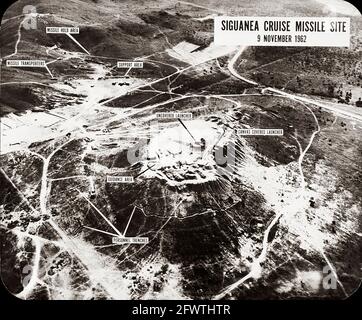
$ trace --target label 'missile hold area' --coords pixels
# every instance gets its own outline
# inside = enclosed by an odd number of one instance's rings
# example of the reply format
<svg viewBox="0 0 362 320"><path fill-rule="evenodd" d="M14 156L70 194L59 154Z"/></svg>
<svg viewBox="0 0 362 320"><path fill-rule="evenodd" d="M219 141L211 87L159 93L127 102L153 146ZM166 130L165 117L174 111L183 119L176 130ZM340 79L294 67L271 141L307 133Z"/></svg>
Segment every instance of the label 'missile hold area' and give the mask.
<svg viewBox="0 0 362 320"><path fill-rule="evenodd" d="M72 34L79 34L79 28L77 27L46 27L46 33L49 34L67 34L65 33Z"/></svg>
<svg viewBox="0 0 362 320"><path fill-rule="evenodd" d="M216 45L227 45L278 46L306 46L329 47L350 47L350 18L344 17L241 17L219 16L214 18L214 41Z"/></svg>

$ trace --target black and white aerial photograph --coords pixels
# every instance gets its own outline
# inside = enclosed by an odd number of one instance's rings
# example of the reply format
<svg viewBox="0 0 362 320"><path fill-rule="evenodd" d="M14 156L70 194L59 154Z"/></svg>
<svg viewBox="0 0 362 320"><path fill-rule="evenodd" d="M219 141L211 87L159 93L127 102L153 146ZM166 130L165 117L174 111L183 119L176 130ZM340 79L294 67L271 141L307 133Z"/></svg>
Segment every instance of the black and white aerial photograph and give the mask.
<svg viewBox="0 0 362 320"><path fill-rule="evenodd" d="M252 300L345 300L360 288L362 272L362 15L352 4L341 0L185 0L18 0L7 9L1 20L0 118L1 122L0 153L0 278L9 292L21 300L195 300L213 301ZM242 34L233 45L220 45L214 39L214 23L220 17L304 18L303 31L322 34L323 25L312 21L312 17L329 18L344 32L340 17L350 20L349 46L319 46L303 44L303 36L295 36L300 45L242 45ZM232 21L226 26L245 33L256 27L253 22L238 25ZM269 22L268 29L277 32L285 25Z"/></svg>

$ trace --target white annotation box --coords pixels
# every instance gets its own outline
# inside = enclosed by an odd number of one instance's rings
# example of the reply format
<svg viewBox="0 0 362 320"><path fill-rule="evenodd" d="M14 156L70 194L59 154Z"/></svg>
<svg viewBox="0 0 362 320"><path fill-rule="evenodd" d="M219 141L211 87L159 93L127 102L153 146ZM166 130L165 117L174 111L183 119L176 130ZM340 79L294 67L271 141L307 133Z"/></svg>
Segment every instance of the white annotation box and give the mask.
<svg viewBox="0 0 362 320"><path fill-rule="evenodd" d="M160 113L156 113L156 118L161 119L175 119L190 120L192 119L193 115L192 113L186 113L168 112L158 112Z"/></svg>
<svg viewBox="0 0 362 320"><path fill-rule="evenodd" d="M283 136L284 134L284 130L282 129L238 129L237 132L238 135L245 136Z"/></svg>
<svg viewBox="0 0 362 320"><path fill-rule="evenodd" d="M6 66L9 67L45 67L46 65L44 60L7 60L6 62Z"/></svg>
<svg viewBox="0 0 362 320"><path fill-rule="evenodd" d="M139 61L118 61L117 64L117 68L143 68L143 62Z"/></svg>
<svg viewBox="0 0 362 320"><path fill-rule="evenodd" d="M107 176L107 182L110 183L133 183L134 181L134 177L130 176Z"/></svg>
<svg viewBox="0 0 362 320"><path fill-rule="evenodd" d="M149 238L147 237L113 237L112 239L112 243L115 244L146 244L149 242Z"/></svg>
<svg viewBox="0 0 362 320"><path fill-rule="evenodd" d="M350 47L350 18L344 17L243 17L219 16L214 18L214 43L217 45L228 45L233 46L237 45L254 46L290 46L345 47Z"/></svg>
<svg viewBox="0 0 362 320"><path fill-rule="evenodd" d="M79 34L79 28L77 27L46 27L46 33L49 34L67 34L65 33L74 34Z"/></svg>

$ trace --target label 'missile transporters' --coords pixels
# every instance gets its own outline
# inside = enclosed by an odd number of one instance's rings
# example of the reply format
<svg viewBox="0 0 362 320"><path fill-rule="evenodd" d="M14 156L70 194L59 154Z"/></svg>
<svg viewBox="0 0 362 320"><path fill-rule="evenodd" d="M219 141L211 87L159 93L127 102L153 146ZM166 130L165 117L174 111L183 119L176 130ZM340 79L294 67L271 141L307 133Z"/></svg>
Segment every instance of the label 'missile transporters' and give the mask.
<svg viewBox="0 0 362 320"><path fill-rule="evenodd" d="M342 17L239 17L219 16L214 18L214 41L216 45L228 45L232 46L239 45L262 46L300 46L333 47L350 47L350 18Z"/></svg>
<svg viewBox="0 0 362 320"><path fill-rule="evenodd" d="M79 34L79 28L77 27L46 27L46 33L49 34L66 34L64 33L73 34Z"/></svg>
<svg viewBox="0 0 362 320"><path fill-rule="evenodd" d="M6 62L6 66L9 67L45 67L46 65L44 60L7 60Z"/></svg>

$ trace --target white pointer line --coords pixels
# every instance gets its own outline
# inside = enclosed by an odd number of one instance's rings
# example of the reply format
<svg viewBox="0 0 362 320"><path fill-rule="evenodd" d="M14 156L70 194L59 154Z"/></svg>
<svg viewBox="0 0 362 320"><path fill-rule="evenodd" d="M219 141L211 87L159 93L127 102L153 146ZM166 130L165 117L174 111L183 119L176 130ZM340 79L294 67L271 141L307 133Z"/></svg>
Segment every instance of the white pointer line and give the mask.
<svg viewBox="0 0 362 320"><path fill-rule="evenodd" d="M131 66L127 71L124 76L126 77L131 70L132 68Z"/></svg>
<svg viewBox="0 0 362 320"><path fill-rule="evenodd" d="M57 61L61 59L62 58L59 58L55 59L44 64L48 65Z"/></svg>
<svg viewBox="0 0 362 320"><path fill-rule="evenodd" d="M50 75L52 79L53 77L54 79L53 75L47 65L45 63L45 66L44 66Z"/></svg>
<svg viewBox="0 0 362 320"><path fill-rule="evenodd" d="M129 226L131 220L135 211L136 207L134 207L128 222L123 234L123 236L125 236Z"/></svg>
<svg viewBox="0 0 362 320"><path fill-rule="evenodd" d="M219 13L223 13L222 11L211 8L204 6L195 4L195 3L184 1L178 1L179 3L184 4L195 7L204 9L215 12Z"/></svg>
<svg viewBox="0 0 362 320"><path fill-rule="evenodd" d="M98 208L94 206L94 204L90 201L89 200L85 195L81 194L84 199L98 212L107 223L111 226L113 230L115 230L117 234L121 237L123 237L123 236L117 228L102 214Z"/></svg>
<svg viewBox="0 0 362 320"><path fill-rule="evenodd" d="M105 231L90 227L86 226L83 226L84 228L94 231L102 233L116 237L118 237L118 235L116 234Z"/></svg>
<svg viewBox="0 0 362 320"><path fill-rule="evenodd" d="M66 34L83 50L89 55L91 55L76 39L69 33L64 33Z"/></svg>

